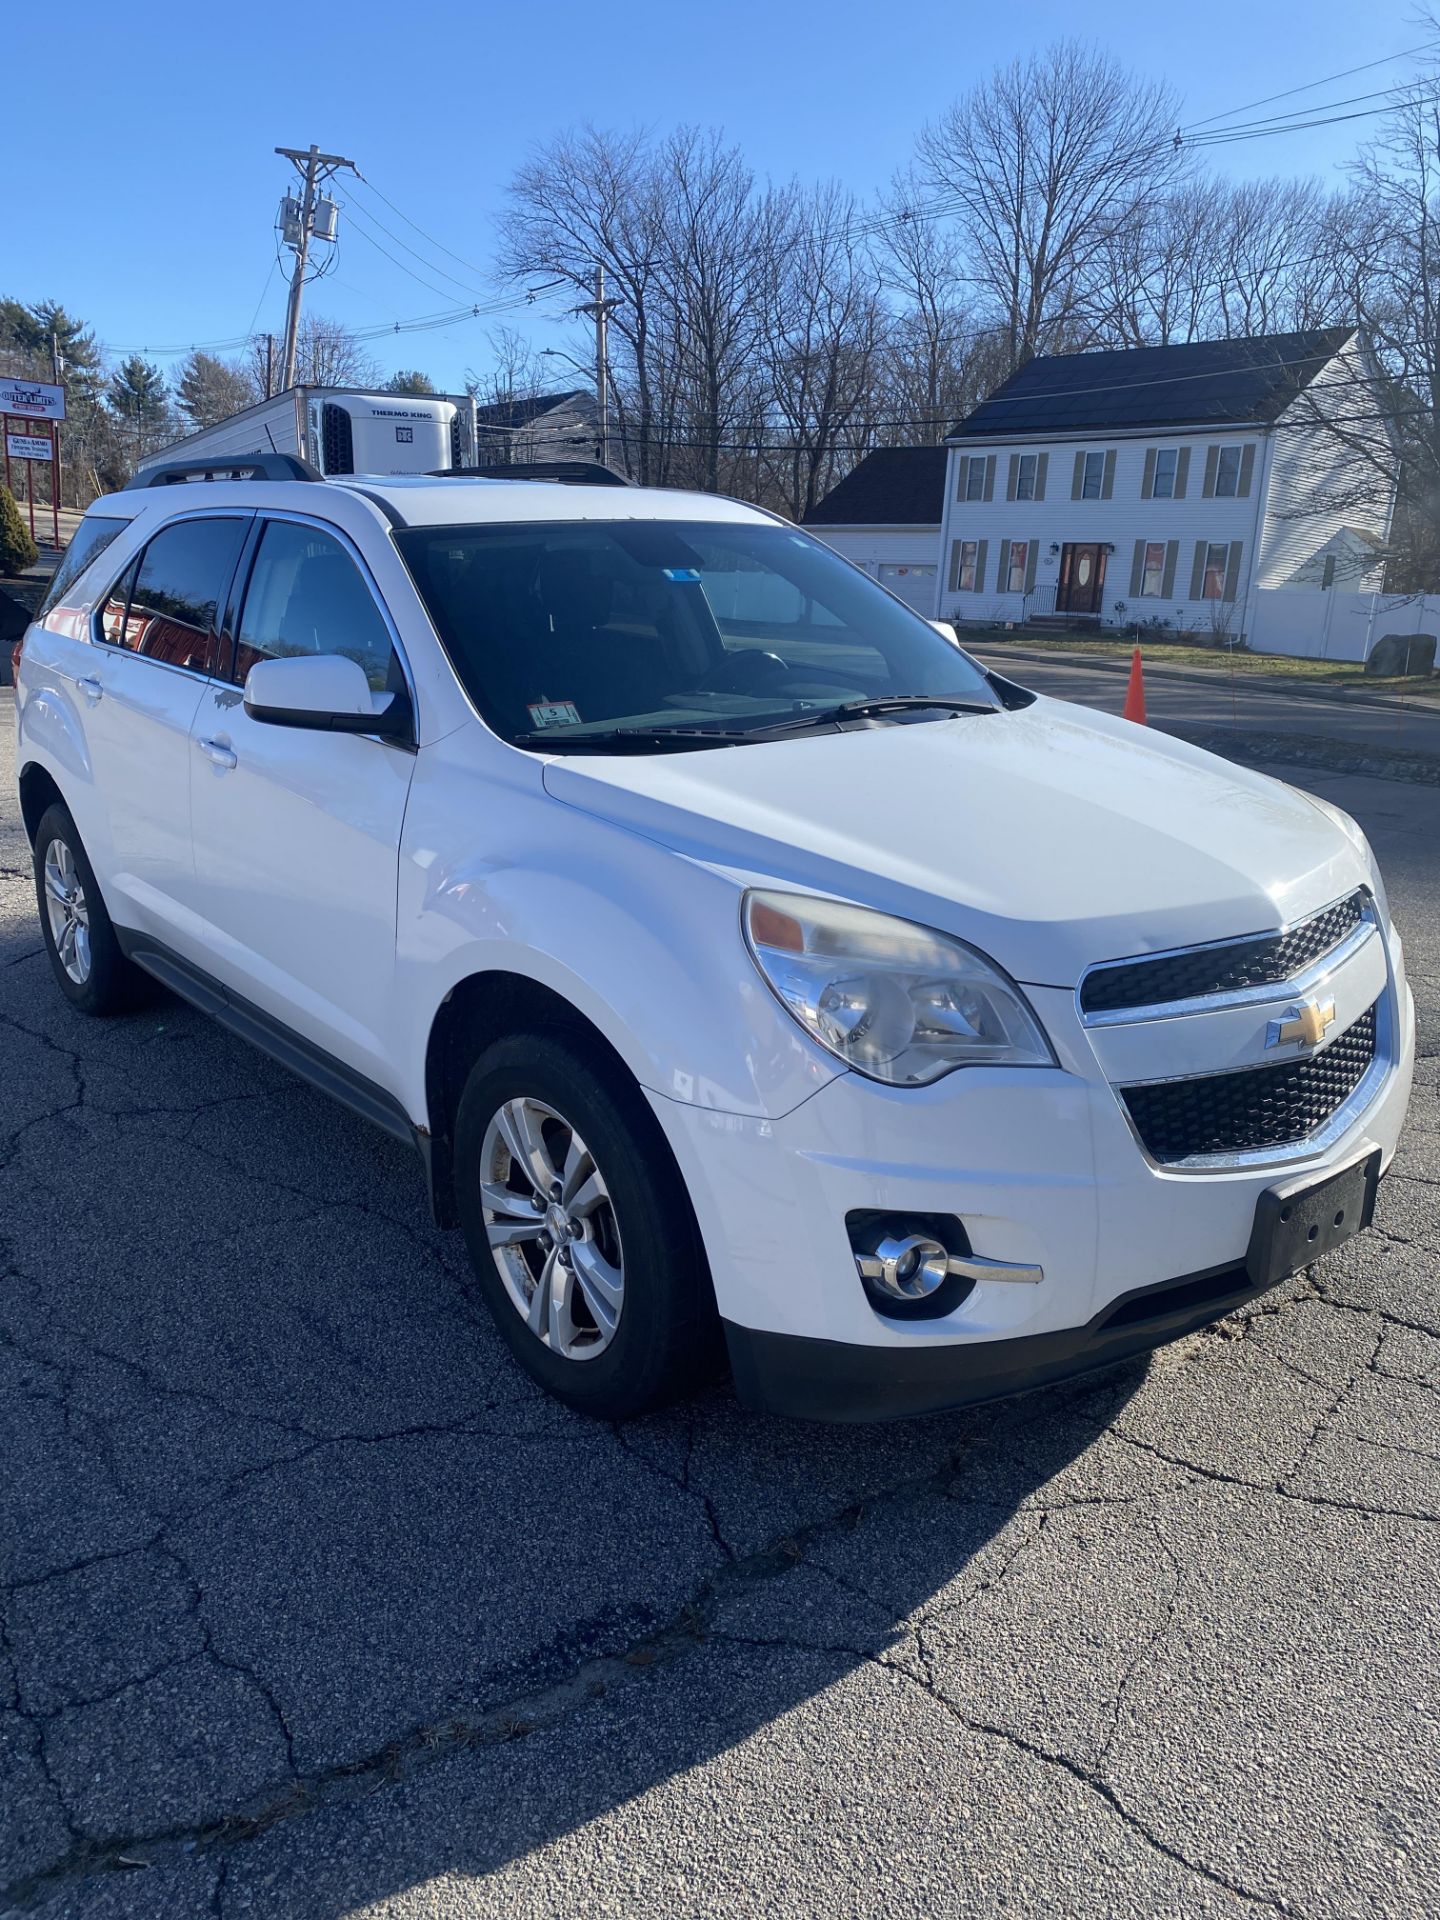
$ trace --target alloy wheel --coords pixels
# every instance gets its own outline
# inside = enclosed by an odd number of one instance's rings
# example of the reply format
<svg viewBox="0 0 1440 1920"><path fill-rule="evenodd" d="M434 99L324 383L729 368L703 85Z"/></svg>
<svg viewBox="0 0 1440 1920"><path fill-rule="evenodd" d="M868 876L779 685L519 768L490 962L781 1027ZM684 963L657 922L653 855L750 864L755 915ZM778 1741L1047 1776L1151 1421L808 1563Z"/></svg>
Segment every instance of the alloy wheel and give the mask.
<svg viewBox="0 0 1440 1920"><path fill-rule="evenodd" d="M43 860L43 880L49 926L56 952L67 975L77 986L84 986L89 977L92 961L88 906L72 850L64 840L57 838L48 843Z"/></svg>
<svg viewBox="0 0 1440 1920"><path fill-rule="evenodd" d="M625 1299L623 1251L611 1196L594 1156L572 1124L553 1108L529 1096L507 1100L491 1118L482 1141L480 1184L484 1230L508 1297L537 1339L563 1358L585 1362L605 1352L615 1335Z"/></svg>

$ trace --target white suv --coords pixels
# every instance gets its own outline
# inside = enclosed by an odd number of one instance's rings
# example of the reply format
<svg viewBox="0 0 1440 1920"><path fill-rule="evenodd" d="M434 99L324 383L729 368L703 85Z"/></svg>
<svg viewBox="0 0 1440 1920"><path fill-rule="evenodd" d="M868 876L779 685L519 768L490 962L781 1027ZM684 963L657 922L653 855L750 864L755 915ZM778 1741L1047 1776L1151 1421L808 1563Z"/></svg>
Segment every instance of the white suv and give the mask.
<svg viewBox="0 0 1440 1920"><path fill-rule="evenodd" d="M226 478L165 470L88 513L17 662L19 770L43 924L60 990L90 1014L123 1008L151 975L421 1152L437 1220L463 1228L482 1291L520 1363L575 1407L620 1418L682 1391L725 1349L744 1398L789 1413L861 1420L952 1406L1084 1370L1195 1328L1264 1289L1364 1225L1404 1119L1415 1018L1379 875L1363 834L1334 807L1169 738L1014 687L829 549L757 508L676 491L457 478L320 481L297 462L264 457Z"/></svg>

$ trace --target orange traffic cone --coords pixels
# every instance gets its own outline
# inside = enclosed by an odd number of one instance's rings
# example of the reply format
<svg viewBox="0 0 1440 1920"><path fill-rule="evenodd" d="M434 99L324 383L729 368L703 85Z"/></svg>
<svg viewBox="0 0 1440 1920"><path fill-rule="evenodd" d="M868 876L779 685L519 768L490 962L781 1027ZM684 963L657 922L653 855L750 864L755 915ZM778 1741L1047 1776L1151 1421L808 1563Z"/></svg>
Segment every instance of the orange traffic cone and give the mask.
<svg viewBox="0 0 1440 1920"><path fill-rule="evenodd" d="M1134 648L1123 713L1123 718L1141 725L1147 724L1147 719L1142 667L1141 650L1138 645Z"/></svg>

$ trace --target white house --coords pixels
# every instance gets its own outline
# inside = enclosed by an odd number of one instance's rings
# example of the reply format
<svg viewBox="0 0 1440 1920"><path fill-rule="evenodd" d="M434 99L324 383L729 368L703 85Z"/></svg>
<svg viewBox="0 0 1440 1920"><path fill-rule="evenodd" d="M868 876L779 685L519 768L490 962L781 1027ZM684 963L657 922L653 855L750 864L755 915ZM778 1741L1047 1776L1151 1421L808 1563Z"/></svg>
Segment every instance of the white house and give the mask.
<svg viewBox="0 0 1440 1920"><path fill-rule="evenodd" d="M934 613L938 583L941 521L944 507L948 453L944 446L882 447L871 452L804 517L804 525L929 618Z"/></svg>
<svg viewBox="0 0 1440 1920"><path fill-rule="evenodd" d="M934 612L956 622L1164 623L1173 629L1237 637L1255 631L1256 597L1262 589L1370 591L1381 586L1379 548L1388 537L1394 490L1370 350L1355 328L1341 327L1290 335L1034 358L950 434L941 538L942 572ZM1383 453L1379 471L1355 442L1362 435Z"/></svg>

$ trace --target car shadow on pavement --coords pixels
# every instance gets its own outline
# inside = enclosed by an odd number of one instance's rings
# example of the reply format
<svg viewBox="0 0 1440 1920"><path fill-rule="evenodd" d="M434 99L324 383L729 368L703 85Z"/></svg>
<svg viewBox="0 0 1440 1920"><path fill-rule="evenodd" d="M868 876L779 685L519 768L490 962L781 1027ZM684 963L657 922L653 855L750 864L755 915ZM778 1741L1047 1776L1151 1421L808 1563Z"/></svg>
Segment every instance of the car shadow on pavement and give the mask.
<svg viewBox="0 0 1440 1920"><path fill-rule="evenodd" d="M488 1872L702 1765L850 1675L926 1690L929 1667L992 1605L987 1596L1016 1557L1042 1551L1050 1515L1078 1504L1123 1504L1169 1469L1107 1441L1107 1427L1144 1377L1143 1363L987 1409L882 1428L812 1427L751 1414L720 1388L685 1407L616 1428L599 1426L546 1399L513 1364L473 1289L463 1243L429 1224L418 1168L401 1150L167 997L118 1021L86 1022L61 1001L24 912L7 914L0 934L0 1903L142 1859L157 1877L136 1912L159 1911L159 1877L224 1869L233 1892L251 1864L284 1876L290 1852L343 1821L347 1840L330 1868L296 1856L308 1916L345 1911L442 1871ZM455 1818L386 1820L409 1797L457 1796Z"/></svg>

